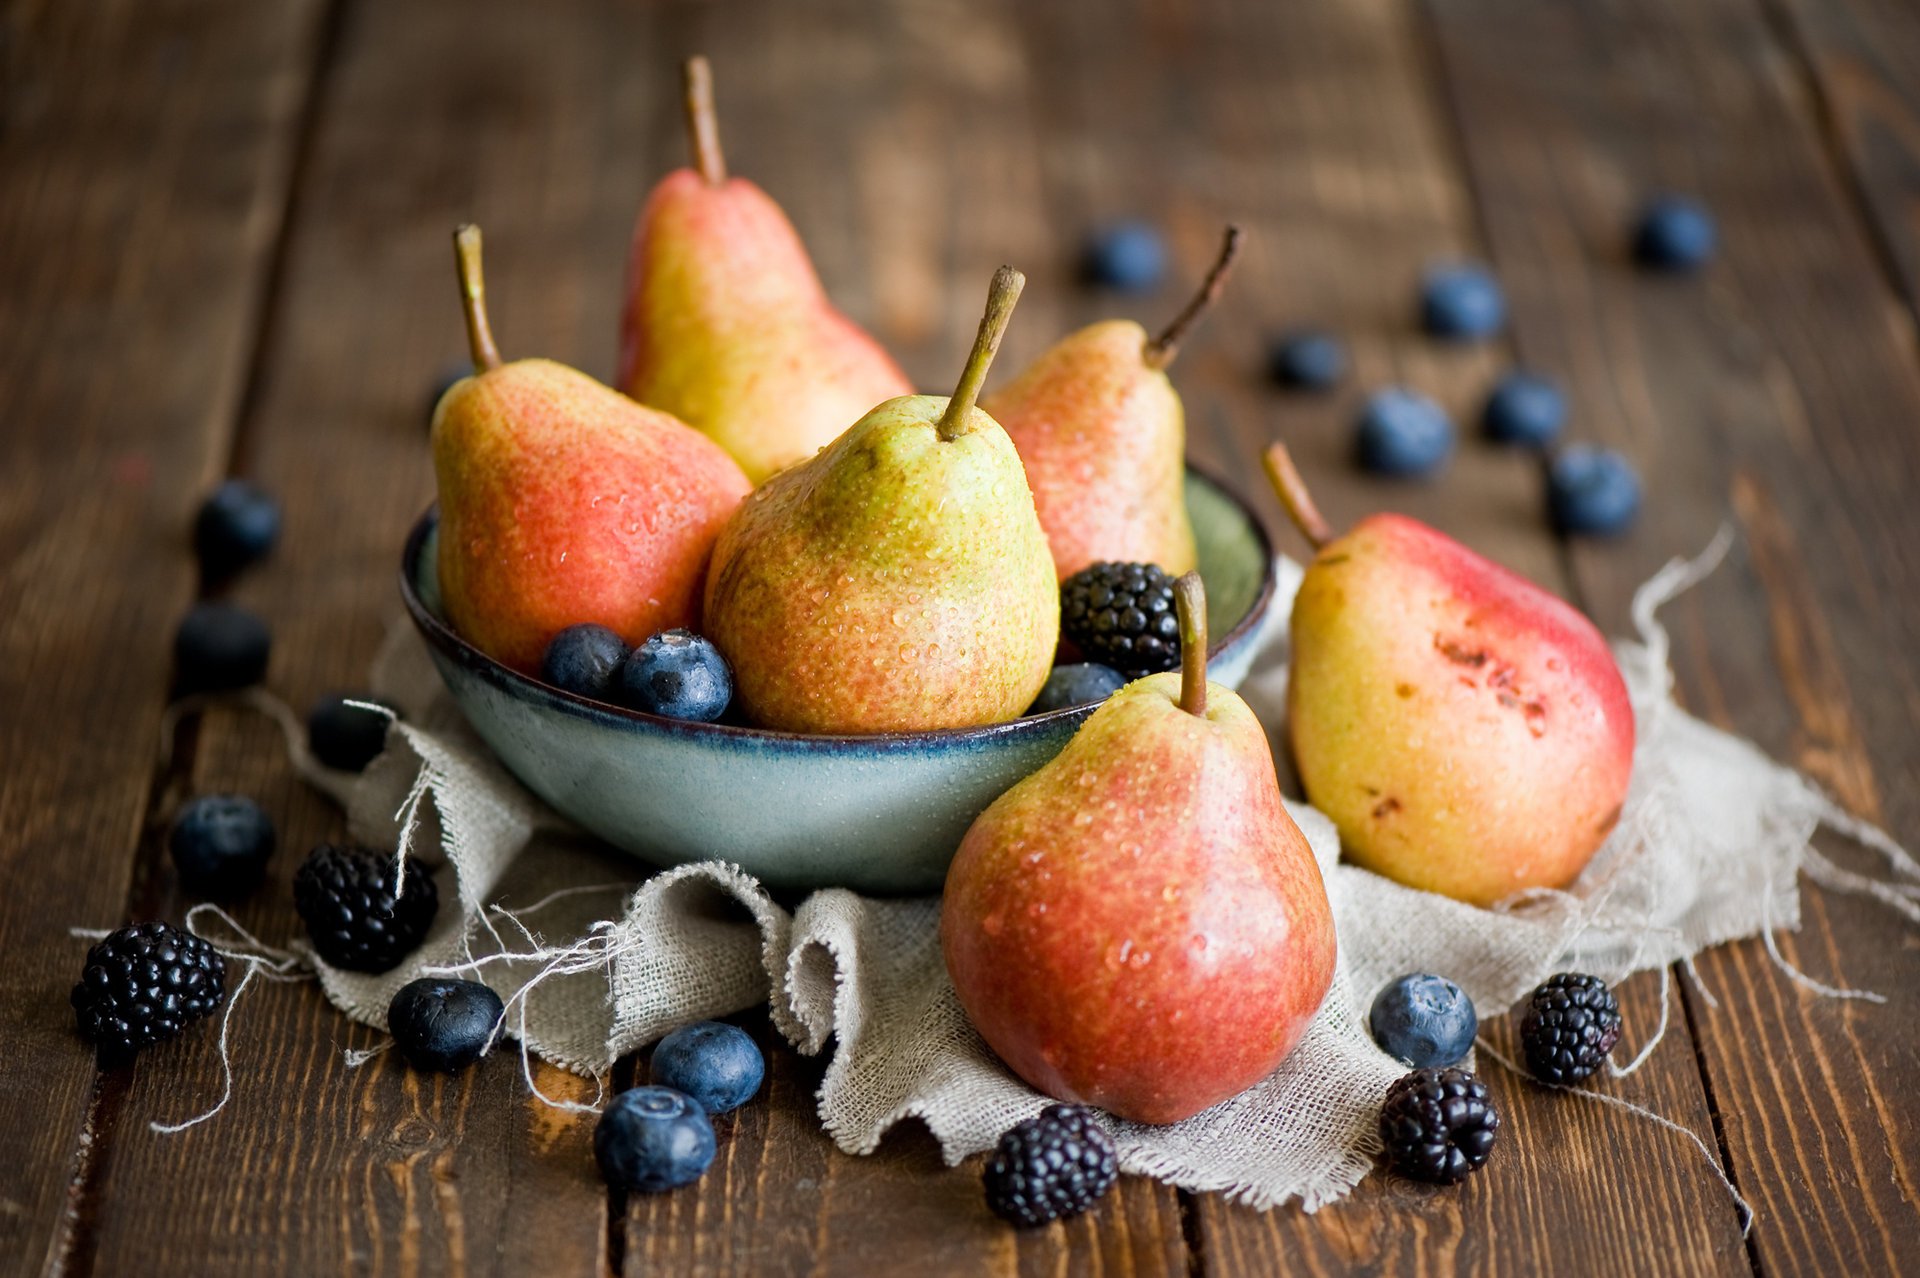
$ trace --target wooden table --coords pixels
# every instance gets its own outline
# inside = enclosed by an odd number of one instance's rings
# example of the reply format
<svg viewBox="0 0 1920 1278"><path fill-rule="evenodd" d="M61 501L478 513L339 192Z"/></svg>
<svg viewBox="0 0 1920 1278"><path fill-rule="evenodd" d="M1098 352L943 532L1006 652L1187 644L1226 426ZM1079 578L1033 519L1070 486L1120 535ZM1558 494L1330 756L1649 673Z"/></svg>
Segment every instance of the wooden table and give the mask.
<svg viewBox="0 0 1920 1278"><path fill-rule="evenodd" d="M588 1122L541 1107L504 1060L446 1081L378 1062L348 1073L340 1049L376 1041L303 985L256 986L234 1027L235 1102L216 1122L170 1139L147 1130L219 1094L213 1034L196 1034L125 1073L96 1075L65 1004L84 949L67 928L183 914L161 835L184 795L221 788L256 794L282 823L274 880L239 915L269 939L294 933L286 881L306 847L341 830L336 811L292 776L269 724L225 709L190 718L171 760L155 762L173 624L197 591L185 530L199 498L224 474L253 476L285 499L288 532L278 557L230 592L276 628L270 687L295 703L357 683L396 610L396 549L432 490L424 430L429 388L463 348L445 234L458 219L486 225L495 324L505 348L610 372L626 235L644 191L683 155L673 66L688 51L713 55L730 160L784 201L836 296L931 387L952 380L992 267L1011 260L1032 277L1001 364L1012 369L1070 326L1117 311L1164 319L1232 216L1250 232L1240 277L1178 368L1195 454L1257 496L1254 449L1288 439L1337 525L1385 503L1416 513L1574 599L1616 633L1635 584L1730 520L1740 537L1731 561L1669 611L1683 701L1808 771L1852 809L1920 845L1920 349L1920 11L1885 0L1609 0L1603 3L1189 0L1111 12L1066 0L743 3L12 0L0 28L0 1134L0 1274L663 1273L1882 1273L1920 1270L1920 935L1880 906L1811 889L1784 956L1822 980L1886 992L1887 1006L1817 999L1796 989L1752 942L1705 954L1650 1065L1607 1089L1698 1131L1759 1213L1750 1238L1698 1150L1644 1121L1494 1076L1510 1125L1491 1168L1452 1192L1374 1177L1336 1208L1261 1214L1132 1178L1087 1218L1017 1234L985 1212L975 1163L948 1171L924 1131L899 1132L868 1159L838 1153L810 1116L820 1065L774 1050L768 1096L722 1125L720 1158L700 1187L661 1197L608 1196L591 1166ZM1558 542L1544 529L1540 466L1466 437L1448 474L1432 486L1381 487L1347 465L1349 422L1362 389L1398 380L1432 392L1469 423L1491 378L1518 359L1565 381L1577 436L1627 450L1649 480L1646 517L1617 544ZM1439 348L1411 322L1420 268L1450 256L1489 259L1510 292L1511 336L1481 347ZM1075 288L1071 258L1084 227L1123 214L1166 226L1179 267L1162 294L1124 302ZM1626 262L1623 228L1654 189L1697 193L1718 215L1725 251L1700 279L1648 278ZM1331 398L1282 396L1259 378L1264 339L1292 323L1326 324L1350 338L1355 376ZM1632 1041L1654 1025L1657 983L1643 976L1622 991ZM548 1069L542 1087L579 1096L581 1083Z"/></svg>

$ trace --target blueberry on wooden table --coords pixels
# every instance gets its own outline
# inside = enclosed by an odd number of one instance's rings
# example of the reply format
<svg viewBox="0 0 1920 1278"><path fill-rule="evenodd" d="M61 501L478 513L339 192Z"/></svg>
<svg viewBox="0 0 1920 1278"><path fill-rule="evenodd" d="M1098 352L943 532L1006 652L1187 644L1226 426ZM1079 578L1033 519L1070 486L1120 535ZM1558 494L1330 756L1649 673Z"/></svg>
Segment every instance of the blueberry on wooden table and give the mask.
<svg viewBox="0 0 1920 1278"><path fill-rule="evenodd" d="M168 847L182 884L191 891L214 900L233 900L254 890L263 880L277 840L273 823L257 802L243 795L215 794L196 797L183 806L169 829Z"/></svg>
<svg viewBox="0 0 1920 1278"><path fill-rule="evenodd" d="M1605 536L1623 532L1635 521L1642 501L1641 481L1631 463L1618 452L1578 444L1562 451L1550 462L1547 480L1549 517L1553 527L1563 534Z"/></svg>
<svg viewBox="0 0 1920 1278"><path fill-rule="evenodd" d="M328 768L355 773L362 772L384 749L387 732L398 712L390 704L368 693L335 692L323 696L314 703L307 717L308 749L315 759ZM366 707L370 705L384 706L389 713Z"/></svg>
<svg viewBox="0 0 1920 1278"><path fill-rule="evenodd" d="M1542 376L1517 370L1508 374L1497 383L1489 395L1483 411L1482 424L1486 436L1494 442L1531 447L1543 447L1553 441L1563 429L1568 413L1565 395L1556 383Z"/></svg>
<svg viewBox="0 0 1920 1278"><path fill-rule="evenodd" d="M1097 230L1088 239L1082 253L1081 274L1086 283L1126 292L1146 292L1157 286L1165 274L1167 259L1166 249L1160 234L1150 225L1137 221L1125 221Z"/></svg>
<svg viewBox="0 0 1920 1278"><path fill-rule="evenodd" d="M628 646L618 634L607 627L591 623L582 623L563 629L550 641L542 659L542 677L545 682L566 692L604 702L613 700L612 684L616 671L628 654Z"/></svg>
<svg viewBox="0 0 1920 1278"><path fill-rule="evenodd" d="M1368 1025L1371 1035L1382 1051L1416 1069L1457 1064L1472 1049L1477 1031L1477 1015L1471 1001L1456 983L1433 974L1416 973L1401 977L1382 988L1370 1008Z"/></svg>
<svg viewBox="0 0 1920 1278"><path fill-rule="evenodd" d="M1268 369L1271 379L1282 386L1306 390L1325 390L1337 384L1345 374L1347 363L1346 351L1339 339L1325 332L1303 330L1284 334L1273 343L1269 353Z"/></svg>
<svg viewBox="0 0 1920 1278"><path fill-rule="evenodd" d="M1075 663L1055 666L1026 714L1036 715L1077 706L1103 702L1127 682L1126 676L1107 666L1095 663Z"/></svg>
<svg viewBox="0 0 1920 1278"><path fill-rule="evenodd" d="M654 634L624 657L614 675L614 691L619 701L631 708L666 717L692 721L711 722L720 718L731 699L733 688L732 671L713 643L682 628Z"/></svg>
<svg viewBox="0 0 1920 1278"><path fill-rule="evenodd" d="M697 1101L683 1093L663 1086L644 1086L622 1093L605 1109L594 1130L594 1153L604 1179L612 1185L643 1192L660 1192L688 1184L700 1178L712 1162L717 1145L707 1113Z"/></svg>
<svg viewBox="0 0 1920 1278"><path fill-rule="evenodd" d="M1717 231L1710 213L1697 201L1677 196L1662 196L1650 201L1638 215L1633 234L1633 249L1636 260L1649 269L1673 273L1687 273L1698 269L1711 259L1717 245Z"/></svg>
<svg viewBox="0 0 1920 1278"><path fill-rule="evenodd" d="M224 579L267 556L278 542L283 518L278 501L259 487L243 479L229 479L221 483L204 501L195 518L193 541L204 577L214 580Z"/></svg>
<svg viewBox="0 0 1920 1278"><path fill-rule="evenodd" d="M1356 459L1364 469L1377 474L1394 477L1420 477L1436 472L1449 458L1454 446L1454 425L1444 410L1428 397L1405 389L1389 388L1377 392L1365 402L1356 425Z"/></svg>
<svg viewBox="0 0 1920 1278"><path fill-rule="evenodd" d="M691 1096L710 1116L727 1113L743 1104L757 1092L766 1074L764 1057L751 1036L735 1025L709 1021L687 1025L665 1036L654 1049L650 1069L651 1082Z"/></svg>
<svg viewBox="0 0 1920 1278"><path fill-rule="evenodd" d="M175 689L181 694L238 690L260 682L266 674L271 648L271 632L263 620L245 609L225 603L205 602L194 605L181 620L174 639Z"/></svg>
<svg viewBox="0 0 1920 1278"><path fill-rule="evenodd" d="M1433 268L1424 276L1421 297L1422 326L1432 335L1451 340L1474 340L1493 336L1504 326L1507 305L1499 283L1485 267L1474 264L1451 264Z"/></svg>
<svg viewBox="0 0 1920 1278"><path fill-rule="evenodd" d="M401 987L392 998L388 1011L388 1030L403 1058L417 1070L456 1073L482 1058L504 1014L502 1001L495 991L480 982L424 976Z"/></svg>

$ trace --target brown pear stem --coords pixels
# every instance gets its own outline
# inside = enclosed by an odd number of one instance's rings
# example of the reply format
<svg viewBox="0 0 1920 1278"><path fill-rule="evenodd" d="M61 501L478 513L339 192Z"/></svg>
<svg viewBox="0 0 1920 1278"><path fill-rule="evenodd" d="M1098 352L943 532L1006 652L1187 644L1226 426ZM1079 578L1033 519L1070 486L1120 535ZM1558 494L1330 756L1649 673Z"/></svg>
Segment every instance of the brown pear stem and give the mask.
<svg viewBox="0 0 1920 1278"><path fill-rule="evenodd" d="M1268 447L1263 458L1267 475L1276 495L1294 524L1316 551L1333 538L1333 531L1319 511L1288 451L1283 444L1276 442Z"/></svg>
<svg viewBox="0 0 1920 1278"><path fill-rule="evenodd" d="M937 426L939 438L950 442L972 431L971 412L1025 282L1025 274L1010 266L1002 265L991 281L986 308L972 349L955 390Z"/></svg>
<svg viewBox="0 0 1920 1278"><path fill-rule="evenodd" d="M1147 343L1143 353L1143 360L1150 368L1163 369L1172 363L1185 336L1217 299L1223 288L1239 248L1243 233L1237 226L1229 225L1225 230L1219 255L1198 292L1160 335Z"/></svg>
<svg viewBox="0 0 1920 1278"><path fill-rule="evenodd" d="M482 235L477 225L461 224L454 232L456 263L473 367L477 374L501 367L503 360L491 332L485 301L482 265Z"/></svg>
<svg viewBox="0 0 1920 1278"><path fill-rule="evenodd" d="M1182 677L1180 707L1190 714L1204 718L1207 708L1208 636L1204 585L1198 571L1189 571L1175 582L1175 599L1181 646Z"/></svg>
<svg viewBox="0 0 1920 1278"><path fill-rule="evenodd" d="M727 181L727 170L720 141L713 95L710 64L704 56L697 55L687 59L683 67L685 111L691 149L698 172L708 185L719 186Z"/></svg>

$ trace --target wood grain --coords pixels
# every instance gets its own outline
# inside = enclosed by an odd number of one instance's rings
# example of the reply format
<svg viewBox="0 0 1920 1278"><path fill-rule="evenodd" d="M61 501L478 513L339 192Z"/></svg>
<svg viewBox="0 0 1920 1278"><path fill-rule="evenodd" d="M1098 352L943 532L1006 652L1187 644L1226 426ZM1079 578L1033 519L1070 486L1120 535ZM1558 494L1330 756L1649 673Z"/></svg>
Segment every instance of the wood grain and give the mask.
<svg viewBox="0 0 1920 1278"><path fill-rule="evenodd" d="M97 1091L90 1053L75 1035L67 997L86 950L66 929L119 925L127 906L133 852L145 821L174 622L194 590L186 529L197 500L224 465L227 439L251 350L256 295L280 216L298 106L311 63L316 5L297 1L223 12L210 5L159 0L134 6L12 5L0 16L0 395L8 464L0 468L0 859L0 1014L8 1029L0 1039L0 1274L61 1266L85 1245L89 1163L109 1134L101 1099L125 1086L123 1077Z"/></svg>
<svg viewBox="0 0 1920 1278"><path fill-rule="evenodd" d="M1803 768L1849 806L1913 842L1920 829L1916 617L1907 602L1920 584L1920 523L1910 503L1920 379L1896 294L1823 146L1824 136L1772 30L1748 4L1543 6L1493 23L1489 6L1449 1L1434 5L1471 167L1498 263L1512 287L1521 352L1572 385L1578 434L1625 448L1649 478L1646 518L1623 546L1575 550L1577 578L1606 618L1622 619L1634 583L1666 556L1695 550L1727 519L1743 534L1735 560L1670 610L1681 691L1695 709ZM1920 1201L1914 1180L1915 1116L1902 1099L1920 1080L1911 1032L1913 932L1881 906L1808 888L1803 931L1782 939L1782 952L1822 981L1883 991L1888 1007L1819 999L1794 988L1754 943L1710 951L1699 967L1720 1008L1688 1002L1735 1176L1758 1207L1755 1262L1769 1272L1900 1272L1920 1260ZM1624 231L1638 195L1657 186L1694 191L1714 209L1723 231L1723 255L1698 281L1646 279L1624 263Z"/></svg>

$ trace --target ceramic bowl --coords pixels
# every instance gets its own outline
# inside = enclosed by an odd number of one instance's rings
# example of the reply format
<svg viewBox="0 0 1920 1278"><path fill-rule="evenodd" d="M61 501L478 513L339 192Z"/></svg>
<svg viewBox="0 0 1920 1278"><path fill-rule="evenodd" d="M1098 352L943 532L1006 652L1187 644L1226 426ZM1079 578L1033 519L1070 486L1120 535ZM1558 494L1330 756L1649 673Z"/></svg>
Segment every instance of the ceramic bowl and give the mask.
<svg viewBox="0 0 1920 1278"><path fill-rule="evenodd" d="M436 574L437 513L429 509L412 531L402 557L401 593L446 685L468 720L510 771L559 812L616 846L661 867L707 858L734 862L775 890L802 891L837 885L870 894L903 895L939 892L951 857L972 819L997 796L1055 756L1094 707L1078 707L984 727L901 734L821 736L679 721L614 707L564 692L495 662L455 634L443 618ZM1274 589L1272 551L1260 521L1221 485L1189 471L1187 495L1208 594L1212 679L1236 687L1253 660Z"/></svg>

